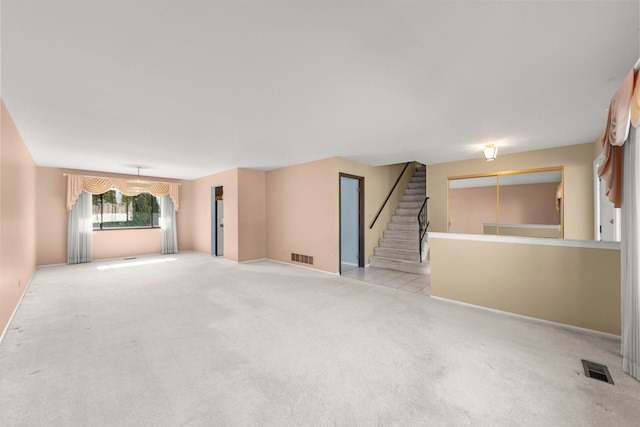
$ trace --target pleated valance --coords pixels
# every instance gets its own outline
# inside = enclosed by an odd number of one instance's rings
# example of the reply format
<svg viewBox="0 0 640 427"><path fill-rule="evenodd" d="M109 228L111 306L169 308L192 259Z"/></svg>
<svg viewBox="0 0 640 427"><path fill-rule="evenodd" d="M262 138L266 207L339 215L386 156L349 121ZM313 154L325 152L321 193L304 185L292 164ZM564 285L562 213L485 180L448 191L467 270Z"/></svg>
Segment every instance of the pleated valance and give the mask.
<svg viewBox="0 0 640 427"><path fill-rule="evenodd" d="M611 101L609 108L606 128L601 136L603 158L599 166L598 176L605 181L607 197L618 209L621 205L622 183L622 146L628 138L630 125L637 127L640 123L640 93L638 77L632 68L626 76Z"/></svg>
<svg viewBox="0 0 640 427"><path fill-rule="evenodd" d="M114 187L123 194L129 196L135 196L142 193L149 193L155 196L169 196L173 202L176 211L179 211L179 184L175 183L167 183L141 180L137 179L128 179L97 177L93 177L78 175L67 175L67 193L66 208L69 213L72 207L75 203L82 191L86 191L92 194L102 194Z"/></svg>

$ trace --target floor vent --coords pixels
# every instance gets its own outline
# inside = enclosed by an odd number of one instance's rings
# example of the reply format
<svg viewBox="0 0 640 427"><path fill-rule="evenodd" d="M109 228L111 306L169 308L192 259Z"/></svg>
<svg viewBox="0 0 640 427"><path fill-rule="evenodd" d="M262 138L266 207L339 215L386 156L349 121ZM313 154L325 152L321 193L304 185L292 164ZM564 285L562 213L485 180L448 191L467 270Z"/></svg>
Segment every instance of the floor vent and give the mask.
<svg viewBox="0 0 640 427"><path fill-rule="evenodd" d="M299 254L291 253L291 261L300 262L300 263L309 264L313 265L313 256Z"/></svg>
<svg viewBox="0 0 640 427"><path fill-rule="evenodd" d="M122 259L124 260L130 260L137 259L137 257L128 257L126 258Z"/></svg>
<svg viewBox="0 0 640 427"><path fill-rule="evenodd" d="M582 360L583 365L586 377L593 378L613 385L614 383L610 373L607 366L590 361Z"/></svg>

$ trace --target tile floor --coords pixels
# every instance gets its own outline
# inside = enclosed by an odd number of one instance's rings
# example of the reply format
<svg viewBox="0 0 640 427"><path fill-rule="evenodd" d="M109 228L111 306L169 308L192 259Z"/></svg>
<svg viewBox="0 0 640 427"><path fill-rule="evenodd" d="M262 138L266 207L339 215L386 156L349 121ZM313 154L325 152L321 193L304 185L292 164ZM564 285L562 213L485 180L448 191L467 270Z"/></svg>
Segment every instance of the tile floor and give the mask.
<svg viewBox="0 0 640 427"><path fill-rule="evenodd" d="M370 267L358 268L348 267L342 269L342 276L374 284L398 289L403 291L427 295L431 295L430 275L424 275L408 273L392 270L376 267Z"/></svg>

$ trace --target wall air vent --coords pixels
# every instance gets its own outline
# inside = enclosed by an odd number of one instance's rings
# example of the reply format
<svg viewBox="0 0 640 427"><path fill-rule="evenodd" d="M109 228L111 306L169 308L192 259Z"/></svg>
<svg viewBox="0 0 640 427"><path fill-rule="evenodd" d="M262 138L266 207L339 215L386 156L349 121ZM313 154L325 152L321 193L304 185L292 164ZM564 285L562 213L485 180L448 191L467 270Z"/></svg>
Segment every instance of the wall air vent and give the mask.
<svg viewBox="0 0 640 427"><path fill-rule="evenodd" d="M582 360L583 365L586 377L593 378L613 385L614 383L611 376L607 366L590 361Z"/></svg>
<svg viewBox="0 0 640 427"><path fill-rule="evenodd" d="M291 253L291 261L307 264L313 265L313 256Z"/></svg>

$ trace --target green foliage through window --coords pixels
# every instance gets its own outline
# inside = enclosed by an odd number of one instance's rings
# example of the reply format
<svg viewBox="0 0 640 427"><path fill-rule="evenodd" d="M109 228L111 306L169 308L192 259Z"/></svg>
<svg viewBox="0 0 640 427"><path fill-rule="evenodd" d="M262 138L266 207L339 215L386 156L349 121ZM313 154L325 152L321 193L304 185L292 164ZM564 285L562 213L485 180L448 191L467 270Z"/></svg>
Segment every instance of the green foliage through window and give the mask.
<svg viewBox="0 0 640 427"><path fill-rule="evenodd" d="M160 209L160 198L147 193L143 193L136 196L128 196L124 195L117 190L113 189L98 195L93 195L93 229L100 229L127 228L146 228L159 227Z"/></svg>

